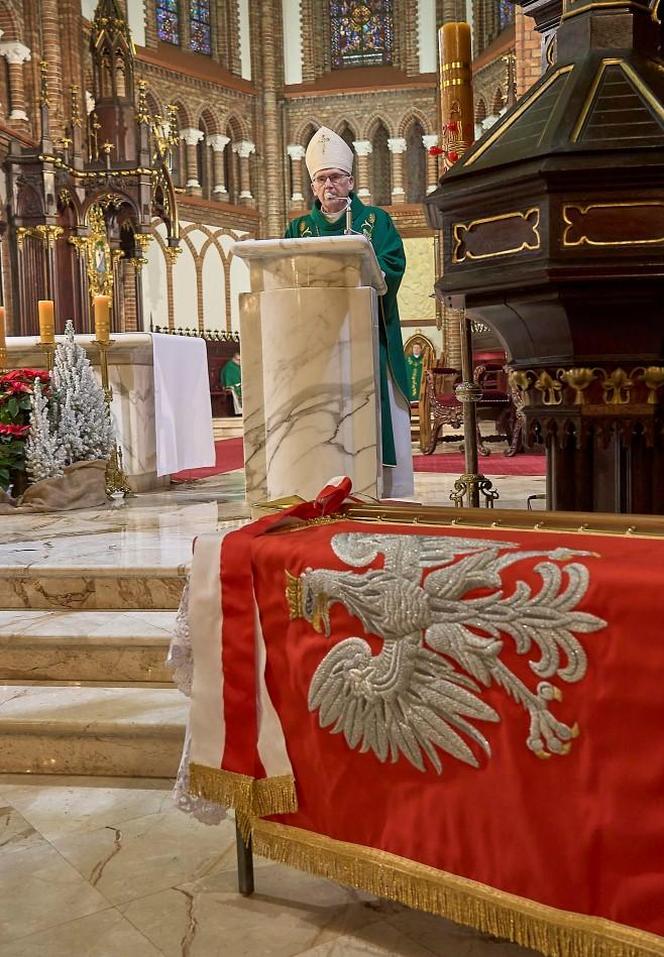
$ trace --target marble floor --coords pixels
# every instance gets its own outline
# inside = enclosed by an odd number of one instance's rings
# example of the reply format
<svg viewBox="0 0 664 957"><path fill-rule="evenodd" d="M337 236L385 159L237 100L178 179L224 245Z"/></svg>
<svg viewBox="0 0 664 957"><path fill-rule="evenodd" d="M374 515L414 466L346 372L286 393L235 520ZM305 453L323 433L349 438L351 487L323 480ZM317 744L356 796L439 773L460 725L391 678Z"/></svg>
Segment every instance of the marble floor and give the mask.
<svg viewBox="0 0 664 957"><path fill-rule="evenodd" d="M246 899L236 892L234 826L229 819L211 828L172 808L168 781L32 778L0 774L0 957L291 957L354 957L358 955L401 955L405 957L534 957L534 952L477 934L467 928L256 858L256 894Z"/></svg>
<svg viewBox="0 0 664 957"><path fill-rule="evenodd" d="M234 829L229 820L214 828L199 823L172 807L169 778L79 776L74 764L59 752L55 767L62 774L0 774L0 957L150 957L266 957L382 955L469 957L524 957L533 953L447 922L257 859L256 894L246 899L236 893ZM31 607L25 582L111 576L183 579L195 535L247 517L242 472L234 472L79 513L3 516L0 525L0 579L14 582L20 603L0 603L0 719L19 710L24 729L28 717L24 702L37 716L55 708L71 730L76 719L87 732L92 726L87 703L94 698L95 720L118 714L117 753L129 748L121 726L129 722L129 738L139 718L127 714L129 698L154 699L155 708L139 717L160 734L168 709L183 707L184 699L166 681L160 663L174 616L173 604L113 606L112 612L85 605L85 597L66 595L61 604ZM497 507L525 507L527 495L544 492L544 478L496 477L492 480L502 495ZM453 475L417 474L416 500L448 506ZM182 729L182 718L172 718L174 733ZM55 653L67 639L68 654ZM0 772L9 770L0 754Z"/></svg>

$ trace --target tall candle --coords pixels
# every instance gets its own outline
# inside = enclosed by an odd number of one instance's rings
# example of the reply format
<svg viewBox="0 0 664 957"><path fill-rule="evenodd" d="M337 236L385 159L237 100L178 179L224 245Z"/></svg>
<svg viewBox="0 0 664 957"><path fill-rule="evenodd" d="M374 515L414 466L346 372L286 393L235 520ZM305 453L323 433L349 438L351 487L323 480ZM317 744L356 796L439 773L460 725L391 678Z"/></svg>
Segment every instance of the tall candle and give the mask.
<svg viewBox="0 0 664 957"><path fill-rule="evenodd" d="M39 326L41 343L44 345L53 344L55 340L55 331L54 302L51 300L38 300L38 306Z"/></svg>
<svg viewBox="0 0 664 957"><path fill-rule="evenodd" d="M474 118L472 80L471 30L468 22L446 22L439 30L440 92L441 122L443 128L451 122L456 122L459 127L460 140L463 147L469 147L474 141Z"/></svg>
<svg viewBox="0 0 664 957"><path fill-rule="evenodd" d="M108 343L110 339L110 296L99 295L93 298L95 333L97 341L101 342Z"/></svg>

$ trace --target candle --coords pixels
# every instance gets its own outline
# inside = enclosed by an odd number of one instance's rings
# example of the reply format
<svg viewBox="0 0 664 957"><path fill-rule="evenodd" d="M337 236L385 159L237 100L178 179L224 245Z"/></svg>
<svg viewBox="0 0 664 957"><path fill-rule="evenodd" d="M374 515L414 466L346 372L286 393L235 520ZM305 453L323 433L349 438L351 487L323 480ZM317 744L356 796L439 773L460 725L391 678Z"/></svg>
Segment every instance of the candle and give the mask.
<svg viewBox="0 0 664 957"><path fill-rule="evenodd" d="M110 339L110 303L111 301L109 296L100 295L93 298L95 333L97 342L108 343Z"/></svg>
<svg viewBox="0 0 664 957"><path fill-rule="evenodd" d="M51 300L38 300L38 307L39 325L41 345L49 345L54 343L55 335L54 302Z"/></svg>
<svg viewBox="0 0 664 957"><path fill-rule="evenodd" d="M470 25L465 22L449 22L439 28L440 92L441 121L443 131L450 122L458 123L460 144L466 149L474 140L474 112L473 108L471 34Z"/></svg>

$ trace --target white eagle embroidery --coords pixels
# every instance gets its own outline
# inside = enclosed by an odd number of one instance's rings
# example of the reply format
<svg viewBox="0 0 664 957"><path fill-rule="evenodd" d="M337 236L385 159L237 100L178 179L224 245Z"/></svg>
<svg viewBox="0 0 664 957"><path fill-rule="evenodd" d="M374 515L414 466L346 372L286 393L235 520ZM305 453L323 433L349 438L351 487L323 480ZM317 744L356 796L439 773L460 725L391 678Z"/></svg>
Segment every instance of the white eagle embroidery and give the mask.
<svg viewBox="0 0 664 957"><path fill-rule="evenodd" d="M309 710L318 710L320 726L342 734L351 748L374 752L381 761L405 756L416 768L425 771L425 755L439 774L443 771L438 749L476 768L479 763L468 742L473 742L491 756L490 744L473 722L500 720L497 712L480 698L481 687L497 683L529 713L530 723L526 746L541 757L567 753L579 727L558 721L549 710L551 701L563 698L558 686L541 679L533 692L500 658L506 636L513 639L517 653L527 655L535 645L540 655L529 657L529 667L537 678L577 683L587 672L587 656L575 635L597 631L607 624L601 618L575 609L587 590L590 576L586 565L569 559L593 554L559 547L549 551L513 551L515 543L453 537L344 533L331 538L332 551L346 564L364 572L306 569L298 578L287 573L291 618L304 618L318 631L330 635L330 605L340 602L361 624L366 634L380 637L383 648L375 655L368 640L353 635L337 643L317 667L309 691ZM503 570L520 561L539 576L542 585L536 592L523 578L507 593L502 577ZM381 556L385 559L381 568L365 568Z"/></svg>

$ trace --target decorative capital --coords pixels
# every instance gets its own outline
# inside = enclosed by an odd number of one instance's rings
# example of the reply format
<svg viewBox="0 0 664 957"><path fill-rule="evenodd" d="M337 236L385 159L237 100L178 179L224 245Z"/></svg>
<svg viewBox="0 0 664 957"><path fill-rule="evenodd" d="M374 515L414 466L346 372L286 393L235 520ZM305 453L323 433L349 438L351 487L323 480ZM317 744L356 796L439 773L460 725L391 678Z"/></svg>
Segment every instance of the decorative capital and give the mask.
<svg viewBox="0 0 664 957"><path fill-rule="evenodd" d="M17 41L4 41L0 43L0 56L4 56L11 65L21 64L31 60L31 52L29 48L23 44Z"/></svg>
<svg viewBox="0 0 664 957"><path fill-rule="evenodd" d="M360 140L356 141L353 141L353 146L355 153L359 156L367 156L372 153L373 149L372 143L367 140Z"/></svg>
<svg viewBox="0 0 664 957"><path fill-rule="evenodd" d="M242 158L248 158L251 154L255 153L255 143L246 140L233 144L232 149L235 152Z"/></svg>
<svg viewBox="0 0 664 957"><path fill-rule="evenodd" d="M206 144L211 147L214 152L222 152L230 141L229 137L219 133L209 134L206 138Z"/></svg>
<svg viewBox="0 0 664 957"><path fill-rule="evenodd" d="M196 128L185 128L180 130L180 136L188 146L194 146L203 140L205 135L203 131Z"/></svg>
<svg viewBox="0 0 664 957"><path fill-rule="evenodd" d="M422 137L422 142L425 148L428 150L438 145L439 138L437 134L424 134Z"/></svg>
<svg viewBox="0 0 664 957"><path fill-rule="evenodd" d="M301 161L304 157L306 152L305 148L301 145L297 144L288 144L287 147L287 153L291 160L296 161Z"/></svg>
<svg viewBox="0 0 664 957"><path fill-rule="evenodd" d="M392 154L403 154L407 149L407 143L406 139L402 137L396 138L388 138L387 142L388 148Z"/></svg>

